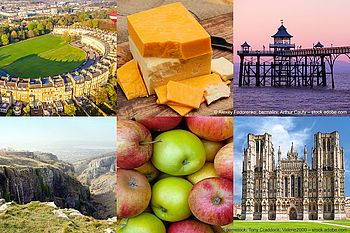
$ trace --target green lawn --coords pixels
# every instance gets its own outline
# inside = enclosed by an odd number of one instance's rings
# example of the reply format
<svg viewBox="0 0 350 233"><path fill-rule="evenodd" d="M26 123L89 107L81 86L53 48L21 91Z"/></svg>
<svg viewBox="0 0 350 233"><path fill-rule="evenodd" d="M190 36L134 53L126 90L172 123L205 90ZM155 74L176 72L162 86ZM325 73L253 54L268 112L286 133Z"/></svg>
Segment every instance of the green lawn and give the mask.
<svg viewBox="0 0 350 233"><path fill-rule="evenodd" d="M86 54L83 50L74 47L63 41L61 37L50 34L26 40L0 48L0 69L4 70L8 73L14 76L23 78L30 77L34 78L39 77L52 76L69 71L77 67L85 60Z"/></svg>
<svg viewBox="0 0 350 233"><path fill-rule="evenodd" d="M308 222L299 221L295 222L278 222L270 221L266 222L256 221L247 221L249 222L239 220L235 220L233 224L225 231L228 232L257 232L272 233L281 232L285 233L306 232L349 232L350 229L344 227L332 226L310 221ZM332 223L338 224L336 220Z"/></svg>
<svg viewBox="0 0 350 233"><path fill-rule="evenodd" d="M327 222L335 224L343 225L348 226L350 226L350 220L336 220L332 221L327 221ZM350 232L350 229L349 230Z"/></svg>

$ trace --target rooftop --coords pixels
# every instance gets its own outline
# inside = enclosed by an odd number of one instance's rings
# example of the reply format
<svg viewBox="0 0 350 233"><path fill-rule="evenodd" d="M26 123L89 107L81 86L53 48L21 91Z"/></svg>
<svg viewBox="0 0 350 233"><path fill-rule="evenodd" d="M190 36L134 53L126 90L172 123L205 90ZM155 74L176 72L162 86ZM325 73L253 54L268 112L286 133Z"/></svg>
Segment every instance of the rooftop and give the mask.
<svg viewBox="0 0 350 233"><path fill-rule="evenodd" d="M288 38L292 38L293 36L287 32L287 28L283 25L283 21L282 20L281 25L278 29L277 33L272 36L274 38L279 37L283 37L283 38L287 37Z"/></svg>

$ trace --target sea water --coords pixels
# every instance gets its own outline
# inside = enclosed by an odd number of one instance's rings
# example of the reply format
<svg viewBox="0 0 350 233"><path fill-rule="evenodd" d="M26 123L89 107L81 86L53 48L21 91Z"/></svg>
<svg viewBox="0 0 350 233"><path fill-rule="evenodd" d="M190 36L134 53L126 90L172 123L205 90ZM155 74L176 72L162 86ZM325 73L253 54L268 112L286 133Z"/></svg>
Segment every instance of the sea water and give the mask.
<svg viewBox="0 0 350 233"><path fill-rule="evenodd" d="M304 87L238 87L238 74L235 75L234 88L235 115L350 115L350 72L348 73L336 73L334 77L335 81L335 89L331 88L330 80L328 80L328 87L317 87L316 88Z"/></svg>

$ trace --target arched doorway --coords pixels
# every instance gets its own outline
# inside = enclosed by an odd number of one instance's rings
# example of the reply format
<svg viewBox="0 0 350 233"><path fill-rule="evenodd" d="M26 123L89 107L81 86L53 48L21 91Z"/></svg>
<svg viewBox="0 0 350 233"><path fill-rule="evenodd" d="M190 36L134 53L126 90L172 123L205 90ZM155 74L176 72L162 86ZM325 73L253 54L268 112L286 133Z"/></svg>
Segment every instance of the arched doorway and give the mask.
<svg viewBox="0 0 350 233"><path fill-rule="evenodd" d="M289 219L292 220L297 220L297 213L295 208L293 207L292 207L289 212Z"/></svg>

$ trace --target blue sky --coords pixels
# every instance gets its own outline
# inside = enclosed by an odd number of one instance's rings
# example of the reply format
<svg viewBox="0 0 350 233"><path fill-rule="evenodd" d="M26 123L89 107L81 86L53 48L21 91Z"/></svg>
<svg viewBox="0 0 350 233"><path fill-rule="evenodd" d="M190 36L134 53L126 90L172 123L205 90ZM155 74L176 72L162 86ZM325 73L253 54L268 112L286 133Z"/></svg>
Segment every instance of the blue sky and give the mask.
<svg viewBox="0 0 350 233"><path fill-rule="evenodd" d="M102 118L101 117L95 118L80 117L66 118L37 118L33 117L27 118L26 117L18 118L0 118L0 148L11 148L19 150L40 151L51 152L60 154L67 153L73 154L73 151L92 150L111 151L115 150L116 134L116 117Z"/></svg>
<svg viewBox="0 0 350 233"><path fill-rule="evenodd" d="M309 161L311 157L311 149L313 145L313 135L318 132L326 133L335 131L337 130L340 135L340 145L344 147L345 173L345 195L350 197L350 187L349 183L350 177L350 117L235 117L234 154L235 162L234 177L235 180L234 195L235 202L240 202L241 198L241 181L242 157L243 149L246 147L247 133L259 134L270 133L272 136L276 157L277 155L278 146L281 146L282 158L286 156L287 152L290 148L292 142L294 142L295 149L299 152L299 157L303 157L303 149L305 144L307 147Z"/></svg>

